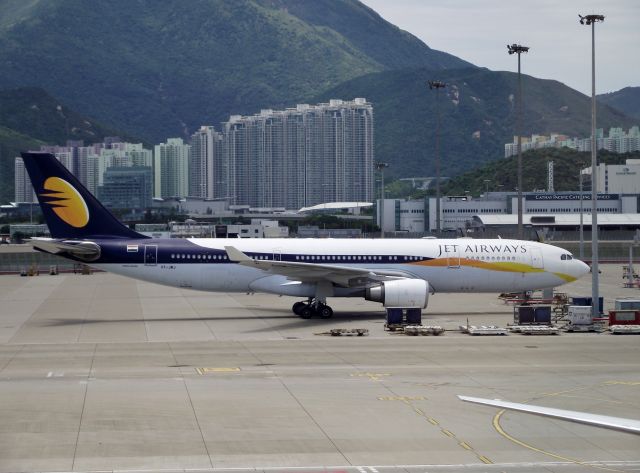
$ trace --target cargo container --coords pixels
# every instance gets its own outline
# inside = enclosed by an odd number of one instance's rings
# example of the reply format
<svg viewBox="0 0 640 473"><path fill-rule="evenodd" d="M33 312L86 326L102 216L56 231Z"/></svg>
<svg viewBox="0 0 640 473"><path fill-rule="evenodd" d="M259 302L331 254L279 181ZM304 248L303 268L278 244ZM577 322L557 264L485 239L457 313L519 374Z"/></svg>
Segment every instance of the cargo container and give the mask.
<svg viewBox="0 0 640 473"><path fill-rule="evenodd" d="M615 310L636 310L640 311L640 299L628 298L621 298L619 299L615 299Z"/></svg>
<svg viewBox="0 0 640 473"><path fill-rule="evenodd" d="M580 306L592 306L592 297L588 296L577 296L571 298L571 305ZM603 310L604 306L604 297L599 297L599 313L602 314L605 312Z"/></svg>
<svg viewBox="0 0 640 473"><path fill-rule="evenodd" d="M592 306L572 306L574 305L568 307L567 317L570 325L593 325Z"/></svg>
<svg viewBox="0 0 640 473"><path fill-rule="evenodd" d="M640 310L610 310L609 313L609 325L640 325Z"/></svg>
<svg viewBox="0 0 640 473"><path fill-rule="evenodd" d="M403 311L401 308L386 308L387 316L387 325L400 325L404 322Z"/></svg>
<svg viewBox="0 0 640 473"><path fill-rule="evenodd" d="M406 320L407 324L412 325L421 325L422 321L421 319L422 313L421 309L419 308L412 308L410 309L406 309Z"/></svg>
<svg viewBox="0 0 640 473"><path fill-rule="evenodd" d="M551 305L522 305L514 307L514 322L516 325L533 324L542 324L551 325Z"/></svg>

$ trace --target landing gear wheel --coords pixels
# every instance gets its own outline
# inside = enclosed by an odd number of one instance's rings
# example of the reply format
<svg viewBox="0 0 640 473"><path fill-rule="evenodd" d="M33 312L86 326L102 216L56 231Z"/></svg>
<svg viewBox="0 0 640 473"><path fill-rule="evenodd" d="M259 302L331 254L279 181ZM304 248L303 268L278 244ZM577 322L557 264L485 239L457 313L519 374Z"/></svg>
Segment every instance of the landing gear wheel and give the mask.
<svg viewBox="0 0 640 473"><path fill-rule="evenodd" d="M322 318L325 319L331 318L333 315L333 311L331 307L323 304L318 307L316 311L317 315Z"/></svg>
<svg viewBox="0 0 640 473"><path fill-rule="evenodd" d="M292 309L293 313L297 315L301 315L300 313L302 309L306 304L303 302L300 301L293 304Z"/></svg>
<svg viewBox="0 0 640 473"><path fill-rule="evenodd" d="M304 319L308 319L312 317L313 313L312 309L308 304L304 304L304 308L303 306L299 311L299 316Z"/></svg>

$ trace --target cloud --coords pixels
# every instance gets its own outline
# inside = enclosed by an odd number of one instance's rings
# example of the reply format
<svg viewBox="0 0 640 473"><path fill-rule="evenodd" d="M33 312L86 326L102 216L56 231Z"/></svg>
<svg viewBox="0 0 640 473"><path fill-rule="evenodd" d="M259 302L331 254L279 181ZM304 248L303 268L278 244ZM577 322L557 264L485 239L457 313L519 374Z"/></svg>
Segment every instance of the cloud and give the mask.
<svg viewBox="0 0 640 473"><path fill-rule="evenodd" d="M530 53L522 58L523 72L541 78L558 80L586 94L591 92L591 40L590 29L578 23L578 14L600 13L605 15L605 22L596 26L597 93L617 90L626 86L640 85L640 63L635 59L640 41L640 29L636 24L640 14L640 3L636 0L610 0L604 4L591 0L582 1L570 0L559 2L552 0L538 0L531 2L509 2L502 0L456 0L444 3L425 0L361 0L387 20L421 39L432 48L445 51L475 64L495 70L517 70L516 60L507 54L506 44L515 42L532 47Z"/></svg>

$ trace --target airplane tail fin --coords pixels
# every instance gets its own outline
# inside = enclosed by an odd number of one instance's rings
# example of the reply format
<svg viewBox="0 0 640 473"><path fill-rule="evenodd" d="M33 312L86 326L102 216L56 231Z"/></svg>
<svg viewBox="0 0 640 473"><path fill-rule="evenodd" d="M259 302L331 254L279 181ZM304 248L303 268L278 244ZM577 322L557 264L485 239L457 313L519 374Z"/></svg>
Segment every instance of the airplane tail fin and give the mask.
<svg viewBox="0 0 640 473"><path fill-rule="evenodd" d="M36 194L45 219L53 238L83 239L90 238L147 238L130 229L114 217L80 182L75 176L57 160L53 154L40 152L27 152L22 154L22 158Z"/></svg>

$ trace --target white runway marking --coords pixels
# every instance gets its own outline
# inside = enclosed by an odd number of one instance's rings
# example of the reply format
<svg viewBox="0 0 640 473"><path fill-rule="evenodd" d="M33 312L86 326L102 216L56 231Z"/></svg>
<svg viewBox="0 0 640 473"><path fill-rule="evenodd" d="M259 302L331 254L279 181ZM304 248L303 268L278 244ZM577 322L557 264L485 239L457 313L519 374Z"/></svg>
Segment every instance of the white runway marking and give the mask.
<svg viewBox="0 0 640 473"><path fill-rule="evenodd" d="M294 472L302 470L321 471L330 472L336 470L343 472L378 473L378 468L383 468L387 470L409 470L422 469L426 471L430 469L444 469L448 470L459 469L468 469L472 471L487 471L487 467L497 470L504 468L515 469L535 469L534 471L544 468L561 467L574 468L576 463L566 462L523 462L521 463L497 463L489 466L483 463L451 464L390 465L360 466L345 465L341 466L309 466L287 467L237 467L223 468L147 469L89 470L76 470L67 472L61 471L39 472L43 473L175 473L179 472L186 473L247 472ZM599 461L584 461L585 464L602 467L626 467L628 471L640 471L640 461Z"/></svg>

